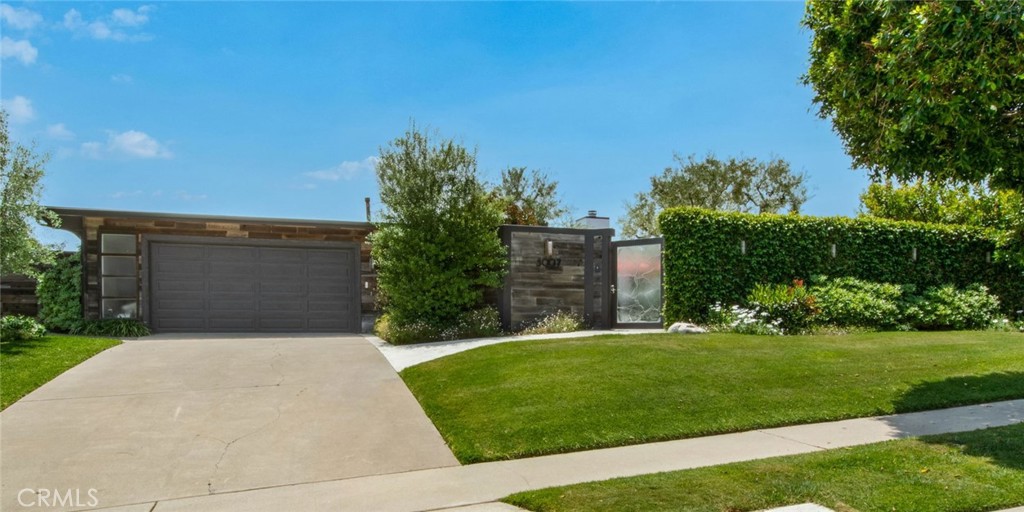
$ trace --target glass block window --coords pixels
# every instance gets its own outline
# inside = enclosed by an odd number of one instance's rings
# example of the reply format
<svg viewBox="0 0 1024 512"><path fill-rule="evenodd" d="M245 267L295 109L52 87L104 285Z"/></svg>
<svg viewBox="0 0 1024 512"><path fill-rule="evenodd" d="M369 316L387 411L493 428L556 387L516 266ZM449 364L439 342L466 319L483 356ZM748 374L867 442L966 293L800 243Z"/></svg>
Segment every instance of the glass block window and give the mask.
<svg viewBox="0 0 1024 512"><path fill-rule="evenodd" d="M128 234L102 234L100 242L101 290L101 305L103 318L138 318L139 290L139 269L138 247L136 235Z"/></svg>

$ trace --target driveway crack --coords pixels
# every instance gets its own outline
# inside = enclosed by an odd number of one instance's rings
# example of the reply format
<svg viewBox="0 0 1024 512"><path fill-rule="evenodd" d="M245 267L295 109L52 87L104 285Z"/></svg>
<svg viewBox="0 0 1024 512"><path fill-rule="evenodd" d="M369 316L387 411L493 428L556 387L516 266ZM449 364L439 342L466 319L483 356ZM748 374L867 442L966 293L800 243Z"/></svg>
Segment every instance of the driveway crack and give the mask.
<svg viewBox="0 0 1024 512"><path fill-rule="evenodd" d="M275 407L276 416L262 425L251 431L226 442L222 440L210 437L224 443L224 447L215 465L212 473L208 480L208 494L213 494L217 492L212 483L220 470L220 466L228 452L235 443L261 432L268 428L280 419L282 415L280 405Z"/></svg>

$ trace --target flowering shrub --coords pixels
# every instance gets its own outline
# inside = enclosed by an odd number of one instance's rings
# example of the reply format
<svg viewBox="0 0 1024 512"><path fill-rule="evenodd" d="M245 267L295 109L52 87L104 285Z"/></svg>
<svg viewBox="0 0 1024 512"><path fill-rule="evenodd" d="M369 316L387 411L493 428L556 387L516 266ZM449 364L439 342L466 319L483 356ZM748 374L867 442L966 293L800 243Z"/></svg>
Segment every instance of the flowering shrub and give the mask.
<svg viewBox="0 0 1024 512"><path fill-rule="evenodd" d="M422 321L401 323L395 322L391 315L387 314L382 315L376 322L374 332L381 338L393 344L399 345L404 344L496 336L502 334L498 311L492 307L485 307L463 313L459 318L456 323L440 329Z"/></svg>
<svg viewBox="0 0 1024 512"><path fill-rule="evenodd" d="M822 276L813 277L812 292L820 309L819 323L826 325L868 327L886 329L897 329L905 325L903 314L907 294L911 287L887 283L877 283L851 277L829 278Z"/></svg>
<svg viewBox="0 0 1024 512"><path fill-rule="evenodd" d="M815 297L809 293L802 280L794 280L792 285L765 285L759 284L754 287L747 299L750 306L759 313L763 313L770 322L778 321L778 325L785 334L798 334L806 331L812 326L819 311Z"/></svg>
<svg viewBox="0 0 1024 512"><path fill-rule="evenodd" d="M956 330L985 328L991 325L993 319L997 318L999 303L998 298L988 293L988 289L984 285L975 284L962 289L949 285L928 289L920 296L911 298L905 315L913 327L924 330L935 330L952 329Z"/></svg>
<svg viewBox="0 0 1024 512"><path fill-rule="evenodd" d="M576 315L565 311L558 311L544 317L534 324L523 329L520 333L525 335L536 334L545 334L573 332L583 330L585 326L583 319Z"/></svg>
<svg viewBox="0 0 1024 512"><path fill-rule="evenodd" d="M771 335L785 334L780 326L781 319L771 319L766 312L749 309L736 305L725 307L719 302L710 307L708 328L712 331L725 332L732 332L740 334Z"/></svg>

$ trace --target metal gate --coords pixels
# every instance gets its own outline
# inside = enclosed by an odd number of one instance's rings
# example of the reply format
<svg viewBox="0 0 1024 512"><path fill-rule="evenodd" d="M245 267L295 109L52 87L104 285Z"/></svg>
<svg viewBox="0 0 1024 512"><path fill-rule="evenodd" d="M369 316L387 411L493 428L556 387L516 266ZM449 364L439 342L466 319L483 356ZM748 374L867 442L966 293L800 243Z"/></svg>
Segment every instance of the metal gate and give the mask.
<svg viewBox="0 0 1024 512"><path fill-rule="evenodd" d="M659 238L631 240L612 242L610 252L613 274L611 289L613 310L612 320L615 327L662 327L662 255L663 239Z"/></svg>

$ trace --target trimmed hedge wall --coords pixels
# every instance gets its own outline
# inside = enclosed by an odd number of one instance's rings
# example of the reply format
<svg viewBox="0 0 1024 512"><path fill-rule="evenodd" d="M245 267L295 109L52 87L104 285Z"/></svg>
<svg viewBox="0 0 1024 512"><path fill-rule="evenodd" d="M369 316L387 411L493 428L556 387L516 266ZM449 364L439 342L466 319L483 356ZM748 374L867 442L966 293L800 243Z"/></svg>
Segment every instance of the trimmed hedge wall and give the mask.
<svg viewBox="0 0 1024 512"><path fill-rule="evenodd" d="M995 247L995 233L980 228L872 219L763 214L759 215L681 207L666 210L658 217L664 239L664 318L667 323L682 320L703 321L712 303L742 304L751 289L758 283L785 283L822 274L832 277L848 276L872 281L915 285L919 291L931 286L953 284L961 287L974 283L984 284L1000 298L1002 311L1012 314L1024 308L1024 269L990 259Z"/></svg>

